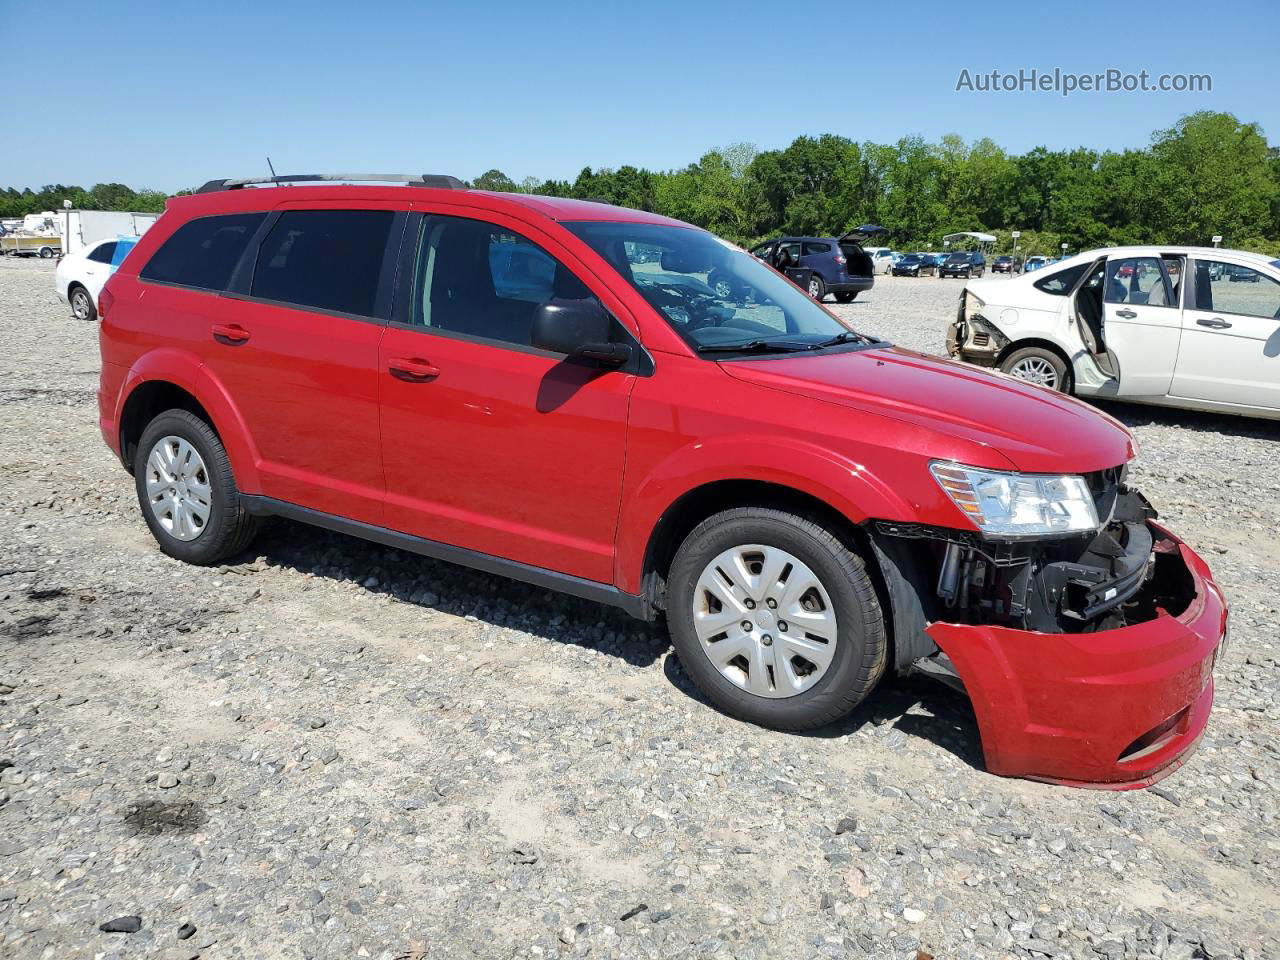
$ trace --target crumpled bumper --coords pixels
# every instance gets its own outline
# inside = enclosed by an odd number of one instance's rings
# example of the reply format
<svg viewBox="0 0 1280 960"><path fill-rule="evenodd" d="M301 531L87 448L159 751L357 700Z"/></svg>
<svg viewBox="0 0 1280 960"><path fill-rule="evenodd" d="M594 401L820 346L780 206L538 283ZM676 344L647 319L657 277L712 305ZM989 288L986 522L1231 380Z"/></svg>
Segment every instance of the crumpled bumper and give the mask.
<svg viewBox="0 0 1280 960"><path fill-rule="evenodd" d="M1172 550L1176 548L1194 583L1194 599L1178 617L1161 610L1154 619L1121 628L1088 633L1053 634L999 627L935 623L927 631L952 662L970 696L978 722L987 768L992 773L1095 788L1132 789L1150 785L1175 770L1191 752L1206 727L1213 700L1212 671L1226 635L1228 613L1224 598L1202 558L1161 526L1151 522Z"/></svg>

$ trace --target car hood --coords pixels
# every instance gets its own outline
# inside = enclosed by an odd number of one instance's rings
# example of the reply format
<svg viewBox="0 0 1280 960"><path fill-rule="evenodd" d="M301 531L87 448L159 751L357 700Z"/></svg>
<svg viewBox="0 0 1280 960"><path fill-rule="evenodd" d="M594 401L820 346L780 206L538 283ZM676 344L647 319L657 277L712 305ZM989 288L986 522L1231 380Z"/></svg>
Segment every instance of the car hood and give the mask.
<svg viewBox="0 0 1280 960"><path fill-rule="evenodd" d="M897 348L879 348L721 363L723 371L741 380L896 419L946 436L991 448L1019 471L1042 473L1086 473L1127 463L1136 453L1132 436L1119 421L1084 403L1047 389L964 364Z"/></svg>

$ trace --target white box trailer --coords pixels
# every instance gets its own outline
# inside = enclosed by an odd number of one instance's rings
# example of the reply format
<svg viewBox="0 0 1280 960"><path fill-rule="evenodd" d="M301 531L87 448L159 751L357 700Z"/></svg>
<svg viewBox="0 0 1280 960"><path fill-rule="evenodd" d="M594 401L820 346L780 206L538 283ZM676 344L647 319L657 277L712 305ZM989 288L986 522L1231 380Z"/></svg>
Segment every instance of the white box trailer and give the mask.
<svg viewBox="0 0 1280 960"><path fill-rule="evenodd" d="M65 209L61 212L60 223L63 253L70 254L98 241L123 236L140 236L160 217L158 213Z"/></svg>

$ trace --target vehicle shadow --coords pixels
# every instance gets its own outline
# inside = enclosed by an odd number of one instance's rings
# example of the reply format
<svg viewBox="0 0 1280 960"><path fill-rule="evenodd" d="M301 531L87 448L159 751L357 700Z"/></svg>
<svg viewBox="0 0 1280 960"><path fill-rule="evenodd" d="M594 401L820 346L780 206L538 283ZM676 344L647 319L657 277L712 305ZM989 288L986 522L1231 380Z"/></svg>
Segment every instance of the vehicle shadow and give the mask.
<svg viewBox="0 0 1280 960"><path fill-rule="evenodd" d="M232 569L260 558L263 566L285 568L330 581L355 583L371 593L384 595L406 604L463 617L471 617L490 625L515 629L546 639L600 650L633 666L649 666L658 660L670 643L663 627L641 622L616 609L535 586L281 518L272 518L248 552L227 565Z"/></svg>
<svg viewBox="0 0 1280 960"><path fill-rule="evenodd" d="M1132 403L1120 400L1091 397L1087 400L1130 427L1151 426L1167 426L1202 432L1210 432L1235 437L1280 442L1280 423L1266 419Z"/></svg>
<svg viewBox="0 0 1280 960"><path fill-rule="evenodd" d="M986 770L976 718L969 702L964 696L927 677L912 676L906 678L888 677L846 718L815 730L788 734L801 739L844 739L868 729L879 739L892 742L894 731L930 743L951 753L972 769ZM675 656L669 656L664 663L664 671L669 681L689 697L714 709L693 683Z"/></svg>

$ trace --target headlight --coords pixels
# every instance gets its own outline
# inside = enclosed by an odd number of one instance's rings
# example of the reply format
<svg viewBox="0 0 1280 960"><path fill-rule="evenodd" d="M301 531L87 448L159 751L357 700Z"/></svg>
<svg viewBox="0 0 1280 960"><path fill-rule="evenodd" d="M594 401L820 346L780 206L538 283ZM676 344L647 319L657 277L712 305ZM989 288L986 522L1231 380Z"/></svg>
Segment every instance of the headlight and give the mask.
<svg viewBox="0 0 1280 960"><path fill-rule="evenodd" d="M993 471L935 460L929 465L933 476L950 498L981 532L988 536L1016 538L1095 531L1099 525L1095 504L1086 482L1079 476L1034 475Z"/></svg>

